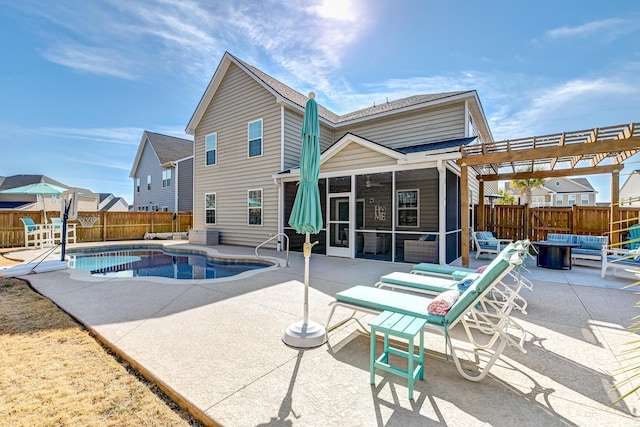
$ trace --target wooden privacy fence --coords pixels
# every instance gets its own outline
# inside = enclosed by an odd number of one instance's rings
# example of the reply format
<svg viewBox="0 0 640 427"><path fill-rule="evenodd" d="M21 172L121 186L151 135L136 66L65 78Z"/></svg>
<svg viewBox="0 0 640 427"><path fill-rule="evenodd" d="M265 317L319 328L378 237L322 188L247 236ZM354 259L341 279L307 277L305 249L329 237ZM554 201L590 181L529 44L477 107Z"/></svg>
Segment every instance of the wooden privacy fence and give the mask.
<svg viewBox="0 0 640 427"><path fill-rule="evenodd" d="M611 210L609 207L582 206L562 207L550 207L530 208L526 205L494 205L492 214L490 206L485 205L485 229L495 231L497 238L517 240L527 238L533 241L545 240L548 233L559 233L589 235L609 235ZM620 240L625 240L626 235L625 229L632 225L640 222L640 207L619 207L619 214L618 221L621 232ZM474 230L478 230L477 214L478 206L476 204L474 212Z"/></svg>
<svg viewBox="0 0 640 427"><path fill-rule="evenodd" d="M191 212L180 212L176 213L170 212L80 212L77 220L69 221L76 224L77 242L90 242L124 240L136 240L143 239L146 233L168 233L185 232L193 227ZM10 210L8 211L0 211L0 247L20 247L24 245L24 227L20 218L29 217L37 223L44 223L44 215L42 211L26 211ZM59 217L60 212L47 212L47 218Z"/></svg>

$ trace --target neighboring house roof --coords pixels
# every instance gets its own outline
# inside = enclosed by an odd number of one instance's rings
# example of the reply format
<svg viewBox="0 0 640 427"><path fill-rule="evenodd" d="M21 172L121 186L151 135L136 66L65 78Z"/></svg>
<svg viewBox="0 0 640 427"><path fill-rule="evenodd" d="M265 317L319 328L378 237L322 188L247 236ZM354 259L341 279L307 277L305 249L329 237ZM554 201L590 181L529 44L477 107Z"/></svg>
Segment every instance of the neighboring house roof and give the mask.
<svg viewBox="0 0 640 427"><path fill-rule="evenodd" d="M128 207L128 204L123 198L119 197L114 197L114 198L110 200L107 204L100 209L100 211L108 211L115 205L119 203L123 203L127 205Z"/></svg>
<svg viewBox="0 0 640 427"><path fill-rule="evenodd" d="M0 209L15 209L26 205L33 204L33 202L24 202L4 201L0 201Z"/></svg>
<svg viewBox="0 0 640 427"><path fill-rule="evenodd" d="M587 178L571 178L561 177L559 178L551 178L546 181L544 185L544 188L551 192L559 194L570 193L595 193L596 191L591 185Z"/></svg>
<svg viewBox="0 0 640 427"><path fill-rule="evenodd" d="M4 177L0 184L0 190L4 190L42 182L58 186L69 189L71 188L69 186L52 179L44 175L14 175L12 176Z"/></svg>
<svg viewBox="0 0 640 427"><path fill-rule="evenodd" d="M133 165L129 176L133 178L138 167L145 145L149 143L157 157L160 165L167 165L171 162L178 161L193 156L193 141L186 139L151 132L144 130Z"/></svg>
<svg viewBox="0 0 640 427"><path fill-rule="evenodd" d="M193 135L197 126L231 63L234 63L276 97L278 102L282 101L302 112L308 98L304 95L226 51L223 57L189 122L186 129L186 133ZM321 119L334 125L341 125L351 121L371 118L380 115L433 105L437 103L453 100L457 97L460 99L471 98L475 100L481 117L484 117L479 99L475 90L416 95L362 109L342 115L336 114L318 103L318 114ZM490 132L488 123L485 128Z"/></svg>

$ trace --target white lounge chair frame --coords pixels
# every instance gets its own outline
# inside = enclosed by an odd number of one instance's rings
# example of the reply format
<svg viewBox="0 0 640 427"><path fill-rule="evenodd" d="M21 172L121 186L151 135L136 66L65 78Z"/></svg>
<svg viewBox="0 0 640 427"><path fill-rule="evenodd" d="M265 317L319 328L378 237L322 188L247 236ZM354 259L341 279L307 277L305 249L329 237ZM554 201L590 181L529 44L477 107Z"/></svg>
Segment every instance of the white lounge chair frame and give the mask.
<svg viewBox="0 0 640 427"><path fill-rule="evenodd" d="M506 346L511 345L526 353L523 344L526 332L506 314L504 308L509 305L496 304L495 301L491 301L487 296L501 279L512 270L515 264L510 262L504 270L449 324L441 325L427 322L425 330L442 334L445 339L445 348L450 352L459 373L466 379L470 381L481 381L488 373L499 357ZM381 310L362 304L354 304L337 300L331 303L332 307L326 323L327 331L330 331L354 319L362 328L365 333L369 333L367 328L355 316L356 312L363 312L371 314L379 314ZM449 331L458 323L462 324L468 339L473 346L472 352L479 369L478 375L472 375L464 370L456 351L465 352L469 350L456 346L452 342ZM338 306L352 310L351 315L334 325L329 324ZM508 333L511 327L518 329L522 334L522 339L516 340ZM484 342L479 342L473 333L474 329L490 337ZM426 307L431 300L417 295L404 295L405 298L419 298ZM482 368L478 365L485 354L490 356ZM394 294L394 292L382 289L374 290L384 297L385 293ZM385 308L393 311L393 306ZM401 313L403 307L398 307ZM414 314L420 316L419 312ZM497 344L497 348L493 348Z"/></svg>

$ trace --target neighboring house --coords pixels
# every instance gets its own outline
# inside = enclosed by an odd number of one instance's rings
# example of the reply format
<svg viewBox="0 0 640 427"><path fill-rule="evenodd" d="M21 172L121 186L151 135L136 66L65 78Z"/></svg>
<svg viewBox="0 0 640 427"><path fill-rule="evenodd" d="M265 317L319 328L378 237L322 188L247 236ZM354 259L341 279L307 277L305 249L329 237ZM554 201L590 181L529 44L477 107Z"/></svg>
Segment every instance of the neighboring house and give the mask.
<svg viewBox="0 0 640 427"><path fill-rule="evenodd" d="M98 195L86 189L72 187L52 179L43 175L15 175L7 177L0 177L0 191L41 182L47 183L71 190L75 190L78 195L78 211L88 211L93 212L97 211L98 203ZM33 211L43 210L46 206L47 211L61 211L61 197L58 195L45 195L44 199L36 195L0 194L0 209L9 209Z"/></svg>
<svg viewBox="0 0 640 427"><path fill-rule="evenodd" d="M192 211L193 207L193 142L189 140L155 133L144 130L130 175L133 179L134 211Z"/></svg>
<svg viewBox="0 0 640 427"><path fill-rule="evenodd" d="M98 211L105 212L129 212L129 205L123 197L117 197L111 193L98 193L99 198Z"/></svg>
<svg viewBox="0 0 640 427"><path fill-rule="evenodd" d="M596 206L596 200L597 192L592 186L587 178L571 178L562 177L546 179L544 186L532 190L532 194L531 207L543 207L547 206L568 207L575 205L584 206ZM518 190L511 189L509 183L505 183L505 190L510 191L515 195L520 198L520 202L523 203L522 198Z"/></svg>
<svg viewBox="0 0 640 427"><path fill-rule="evenodd" d="M455 161L460 158L460 147L473 142L492 141L492 136L476 91L464 91L411 96L342 115L338 115L319 105L322 151L319 183L325 228L311 239L320 241L313 252L346 257L373 256L362 252L368 248L379 259L403 261L404 240L439 239L439 262L448 262L460 256L460 170ZM185 131L194 137L194 228L218 230L222 244L255 246L277 233L285 233L292 239L292 248L299 251L303 237L287 224L299 181L300 132L306 97L229 53L225 53ZM478 181L471 175L469 181L472 202L478 202ZM373 239L373 246L363 243Z"/></svg>
<svg viewBox="0 0 640 427"><path fill-rule="evenodd" d="M627 178L622 186L621 185L619 196L619 202L620 206L635 207L640 206L640 170L634 170Z"/></svg>

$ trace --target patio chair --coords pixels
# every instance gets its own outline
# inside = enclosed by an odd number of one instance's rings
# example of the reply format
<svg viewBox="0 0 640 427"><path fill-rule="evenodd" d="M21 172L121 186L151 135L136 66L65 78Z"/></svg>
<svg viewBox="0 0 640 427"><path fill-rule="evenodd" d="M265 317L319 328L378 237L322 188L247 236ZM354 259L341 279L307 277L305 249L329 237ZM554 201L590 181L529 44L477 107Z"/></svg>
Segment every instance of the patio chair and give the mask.
<svg viewBox="0 0 640 427"><path fill-rule="evenodd" d="M363 232L364 240L363 253L371 253L373 254L382 253L383 249L383 237L378 235L374 232Z"/></svg>
<svg viewBox="0 0 640 427"><path fill-rule="evenodd" d="M51 228L46 224L36 224L32 218L26 217L20 219L24 225L24 234L25 248L32 246L36 248L39 248L51 242Z"/></svg>
<svg viewBox="0 0 640 427"><path fill-rule="evenodd" d="M61 243L62 239L62 235L63 223L61 218L51 218L51 226L52 238L54 243ZM66 237L66 243L76 243L76 224L67 222Z"/></svg>
<svg viewBox="0 0 640 427"><path fill-rule="evenodd" d="M506 245L512 241L509 239L498 239L494 237L492 232L488 231L475 231L473 235L474 244L476 248L476 259L483 253L492 254L496 254L500 253L501 249L501 245Z"/></svg>
<svg viewBox="0 0 640 427"><path fill-rule="evenodd" d="M366 331L367 329L355 316L356 312L376 314L386 310L421 318L426 320L425 330L442 334L445 340L445 351L452 356L458 372L466 379L472 381L480 381L486 376L507 345L511 345L526 353L523 346L524 336L519 340L514 339L508 332L510 327L516 326L497 306L491 314L484 309L485 304L492 304L485 297L498 282L515 266L522 262L521 256L515 248L511 248L495 260L468 289L464 291L444 316L430 314L428 308L433 299L411 294L364 286L356 286L336 294L326 325L328 332L353 319ZM451 329L459 323L463 325L467 338L473 346L472 353L479 372L474 375L464 370L458 354L468 350L454 345L450 336ZM351 309L353 314L332 326L330 322L337 307ZM478 330L484 334L485 339L482 343L472 331ZM483 366L479 366L483 355L489 355Z"/></svg>
<svg viewBox="0 0 640 427"><path fill-rule="evenodd" d="M628 245L629 249L634 250L640 248L640 224L634 224L628 228Z"/></svg>

